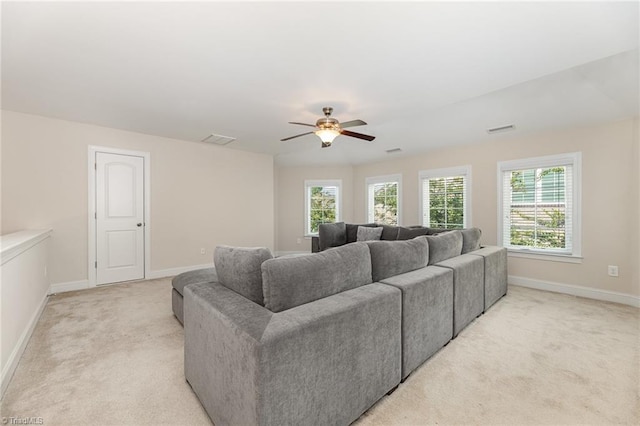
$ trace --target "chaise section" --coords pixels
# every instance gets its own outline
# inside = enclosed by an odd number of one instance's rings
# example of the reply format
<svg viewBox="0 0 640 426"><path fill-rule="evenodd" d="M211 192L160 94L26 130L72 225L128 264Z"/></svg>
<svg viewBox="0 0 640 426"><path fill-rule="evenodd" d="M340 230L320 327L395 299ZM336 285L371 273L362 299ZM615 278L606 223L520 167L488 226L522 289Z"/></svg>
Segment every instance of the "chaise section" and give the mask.
<svg viewBox="0 0 640 426"><path fill-rule="evenodd" d="M503 247L491 246L487 246L477 250L473 251L468 254L484 257L484 311L485 311L507 293L508 274L507 269L507 249Z"/></svg>
<svg viewBox="0 0 640 426"><path fill-rule="evenodd" d="M209 282L218 282L218 277L215 268L205 268L182 273L176 276L172 280L172 307L174 314L181 324L184 324L183 315L183 295L185 286L196 283Z"/></svg>
<svg viewBox="0 0 640 426"><path fill-rule="evenodd" d="M425 267L420 269L384 279L382 283L396 287L402 291L402 378L404 379L413 371L451 340L453 327L453 270L447 268Z"/></svg>
<svg viewBox="0 0 640 426"><path fill-rule="evenodd" d="M365 285L276 313L270 311L218 283L189 285L185 290L184 310L185 330L185 376L216 425L349 424L401 381L401 291L394 287L377 283Z"/></svg>
<svg viewBox="0 0 640 426"><path fill-rule="evenodd" d="M453 270L453 337L457 336L459 332L477 317L482 314L484 307L484 261L482 257L469 254L463 254L437 263L434 267L445 268Z"/></svg>

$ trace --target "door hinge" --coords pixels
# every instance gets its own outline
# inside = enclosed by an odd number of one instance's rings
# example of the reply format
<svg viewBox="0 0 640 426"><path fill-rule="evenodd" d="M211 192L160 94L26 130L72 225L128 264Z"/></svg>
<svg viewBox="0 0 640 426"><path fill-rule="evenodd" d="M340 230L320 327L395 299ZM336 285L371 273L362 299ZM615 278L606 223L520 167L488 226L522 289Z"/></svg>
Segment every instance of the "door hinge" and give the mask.
<svg viewBox="0 0 640 426"><path fill-rule="evenodd" d="M94 218L97 219L97 212L94 213Z"/></svg>
<svg viewBox="0 0 640 426"><path fill-rule="evenodd" d="M94 169L97 170L97 163L94 163Z"/></svg>
<svg viewBox="0 0 640 426"><path fill-rule="evenodd" d="M95 267L97 270L97 261L95 261Z"/></svg>

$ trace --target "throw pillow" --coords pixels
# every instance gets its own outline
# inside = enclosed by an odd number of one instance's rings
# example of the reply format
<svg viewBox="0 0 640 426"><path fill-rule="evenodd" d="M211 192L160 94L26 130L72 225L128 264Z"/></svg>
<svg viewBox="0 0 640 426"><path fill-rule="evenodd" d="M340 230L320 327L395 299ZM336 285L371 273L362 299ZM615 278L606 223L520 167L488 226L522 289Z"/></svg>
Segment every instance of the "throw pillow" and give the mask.
<svg viewBox="0 0 640 426"><path fill-rule="evenodd" d="M462 233L458 230L438 234L432 236L428 235L425 237L428 241L429 247L429 265L433 265L461 254L463 241Z"/></svg>
<svg viewBox="0 0 640 426"><path fill-rule="evenodd" d="M347 243L346 236L346 227L344 222L339 222L335 223L330 223L320 224L318 229L319 245L320 252L332 247L342 246Z"/></svg>
<svg viewBox="0 0 640 426"><path fill-rule="evenodd" d="M357 237L356 241L369 241L380 240L381 234L382 236L383 227L371 227L359 226L357 232Z"/></svg>
<svg viewBox="0 0 640 426"><path fill-rule="evenodd" d="M397 240L407 240L415 238L419 236L427 235L429 228L410 228L400 227L398 233Z"/></svg>
<svg viewBox="0 0 640 426"><path fill-rule="evenodd" d="M307 256L274 258L266 261L262 264L262 272L265 307L273 312L279 312L367 284L371 284L371 259L369 249L365 243L356 243L345 245Z"/></svg>
<svg viewBox="0 0 640 426"><path fill-rule="evenodd" d="M470 228L461 230L462 235L463 239L462 254L464 254L476 250L480 249L480 244L481 230L478 228Z"/></svg>
<svg viewBox="0 0 640 426"><path fill-rule="evenodd" d="M427 266L429 259L429 245L425 237L420 237L405 241L373 241L367 242L371 254L372 272L372 278L375 283L386 278L419 269Z"/></svg>
<svg viewBox="0 0 640 426"><path fill-rule="evenodd" d="M367 224L346 224L346 243L350 243L358 241L357 240L357 231L360 226L369 227L377 227L378 225L374 223L371 223Z"/></svg>
<svg viewBox="0 0 640 426"><path fill-rule="evenodd" d="M261 265L265 261L273 257L269 249L262 247L251 248L223 246L217 246L214 255L214 262L219 281L222 285L263 306L264 302Z"/></svg>

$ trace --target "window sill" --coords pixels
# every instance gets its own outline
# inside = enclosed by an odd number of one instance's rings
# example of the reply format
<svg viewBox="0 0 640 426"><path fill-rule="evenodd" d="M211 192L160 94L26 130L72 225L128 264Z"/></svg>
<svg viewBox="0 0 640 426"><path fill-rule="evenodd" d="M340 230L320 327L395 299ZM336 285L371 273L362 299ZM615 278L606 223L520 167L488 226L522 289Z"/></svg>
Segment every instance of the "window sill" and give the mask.
<svg viewBox="0 0 640 426"><path fill-rule="evenodd" d="M568 263L580 264L584 261L582 256L569 255L550 253L543 253L532 251L520 250L508 249L508 256L511 257L533 259L538 260Z"/></svg>

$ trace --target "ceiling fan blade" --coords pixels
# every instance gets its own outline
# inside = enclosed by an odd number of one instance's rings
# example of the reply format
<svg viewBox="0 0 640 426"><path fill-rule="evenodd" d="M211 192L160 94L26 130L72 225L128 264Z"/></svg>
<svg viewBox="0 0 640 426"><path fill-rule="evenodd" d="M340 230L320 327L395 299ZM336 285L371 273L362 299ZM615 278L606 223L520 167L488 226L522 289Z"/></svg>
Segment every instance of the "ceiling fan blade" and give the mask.
<svg viewBox="0 0 640 426"><path fill-rule="evenodd" d="M358 120L353 120L342 123L340 123L340 125L342 128L358 126L362 125L366 125L367 123L361 120L357 119Z"/></svg>
<svg viewBox="0 0 640 426"><path fill-rule="evenodd" d="M297 122L289 122L289 124L303 125L305 126L316 127L316 125L312 124L303 123Z"/></svg>
<svg viewBox="0 0 640 426"><path fill-rule="evenodd" d="M376 136L372 136L359 133L346 130L341 130L340 134L347 136L349 136L370 141L374 140Z"/></svg>
<svg viewBox="0 0 640 426"><path fill-rule="evenodd" d="M296 138L302 136L314 133L315 132L305 132L307 133L300 134L293 136L282 139L281 140L281 141L285 141Z"/></svg>

